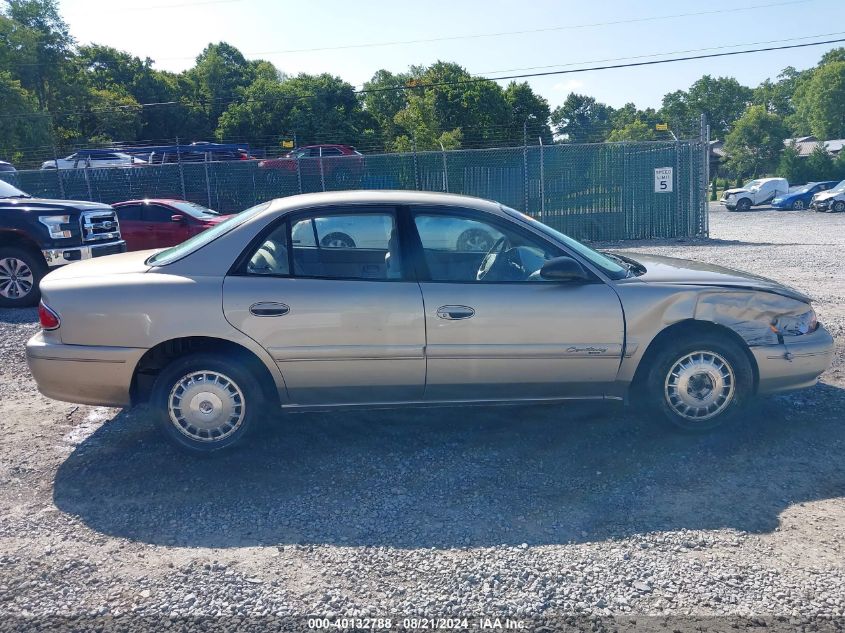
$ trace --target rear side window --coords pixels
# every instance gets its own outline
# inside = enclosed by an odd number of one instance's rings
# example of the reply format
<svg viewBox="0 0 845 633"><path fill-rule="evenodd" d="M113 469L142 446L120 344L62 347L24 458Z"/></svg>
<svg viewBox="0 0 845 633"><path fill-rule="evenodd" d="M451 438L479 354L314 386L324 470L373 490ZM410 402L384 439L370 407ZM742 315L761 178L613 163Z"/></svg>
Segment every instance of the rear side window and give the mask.
<svg viewBox="0 0 845 633"><path fill-rule="evenodd" d="M293 220L291 228L293 275L299 277L339 279L385 280L402 278L402 266L395 215L392 211L363 211L333 215L315 214Z"/></svg>
<svg viewBox="0 0 845 633"><path fill-rule="evenodd" d="M123 207L118 207L116 210L119 221L141 221L141 205L128 205Z"/></svg>

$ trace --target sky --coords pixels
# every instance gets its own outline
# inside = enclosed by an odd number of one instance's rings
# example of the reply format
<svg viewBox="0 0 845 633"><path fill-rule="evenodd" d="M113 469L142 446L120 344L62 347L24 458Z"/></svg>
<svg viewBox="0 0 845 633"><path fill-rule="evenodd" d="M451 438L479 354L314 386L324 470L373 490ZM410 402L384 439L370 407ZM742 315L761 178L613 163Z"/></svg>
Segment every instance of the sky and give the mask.
<svg viewBox="0 0 845 633"><path fill-rule="evenodd" d="M153 59L157 68L175 71L186 70L209 42L227 41L249 57L269 60L285 74L329 72L359 87L380 68L400 73L412 65L426 65L438 60L458 62L471 73L492 76L559 70L661 57L626 58L691 51L665 57L711 53L716 46L732 50L845 38L845 0L676 0L669 2L622 0L567 1L539 0L297 0L59 0L60 11L80 44L99 43ZM632 101L639 107L659 107L664 93L687 88L703 74L731 76L752 87L791 65L800 70L814 65L825 51L844 43L635 68L584 72L526 79L555 108L572 92L587 94L616 108Z"/></svg>

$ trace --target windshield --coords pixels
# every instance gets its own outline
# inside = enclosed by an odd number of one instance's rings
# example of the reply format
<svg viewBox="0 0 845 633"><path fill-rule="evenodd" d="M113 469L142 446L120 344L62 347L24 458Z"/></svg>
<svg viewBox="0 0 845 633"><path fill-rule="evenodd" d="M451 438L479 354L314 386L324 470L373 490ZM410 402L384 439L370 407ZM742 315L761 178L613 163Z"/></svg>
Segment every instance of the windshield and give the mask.
<svg viewBox="0 0 845 633"><path fill-rule="evenodd" d="M27 198L32 197L8 183L4 181L0 180L0 198Z"/></svg>
<svg viewBox="0 0 845 633"><path fill-rule="evenodd" d="M178 210L188 214L196 218L201 219L215 217L221 215L216 211L192 202L184 201L174 201L169 204Z"/></svg>
<svg viewBox="0 0 845 633"><path fill-rule="evenodd" d="M835 193L845 192L845 180L842 180L844 181L839 182L836 186L829 190L829 192L837 192Z"/></svg>
<svg viewBox="0 0 845 633"><path fill-rule="evenodd" d="M621 279L627 277L627 269L615 261L566 235L520 212L502 205L502 209L510 215L525 221L548 236L564 244L599 268L612 279Z"/></svg>
<svg viewBox="0 0 845 633"><path fill-rule="evenodd" d="M269 207L270 202L266 202L234 215L178 245L156 253L146 260L146 265L157 266L163 266L174 262L192 253L221 236L236 228Z"/></svg>
<svg viewBox="0 0 845 633"><path fill-rule="evenodd" d="M758 179L759 180L752 180L745 184L743 188L746 189L758 188L762 183L762 181Z"/></svg>

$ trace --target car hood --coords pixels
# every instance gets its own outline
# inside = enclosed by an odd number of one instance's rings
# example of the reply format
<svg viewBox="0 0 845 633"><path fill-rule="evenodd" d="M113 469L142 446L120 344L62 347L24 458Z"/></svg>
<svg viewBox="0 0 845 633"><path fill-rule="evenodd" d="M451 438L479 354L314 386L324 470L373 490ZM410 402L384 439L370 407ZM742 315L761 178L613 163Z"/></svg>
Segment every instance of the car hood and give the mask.
<svg viewBox="0 0 845 633"><path fill-rule="evenodd" d="M620 256L642 264L647 271L636 278L647 283L657 283L750 289L777 294L808 303L812 298L797 290L770 279L720 266L701 262L648 254L619 252Z"/></svg>
<svg viewBox="0 0 845 633"><path fill-rule="evenodd" d="M69 209L82 211L95 210L99 211L104 210L112 210L112 206L100 203L70 200L47 199L33 198L4 198L0 200L0 206L8 208L13 207L17 210L58 211L63 211Z"/></svg>
<svg viewBox="0 0 845 633"><path fill-rule="evenodd" d="M742 188L734 188L730 189L726 189L724 192L725 195L732 195L742 193L749 193L751 190L746 189Z"/></svg>
<svg viewBox="0 0 845 633"><path fill-rule="evenodd" d="M153 249L151 250L137 251L93 258L69 264L58 268L47 275L42 282L47 284L51 282L82 277L96 277L109 275L147 272L151 267L145 263L150 256L162 249Z"/></svg>
<svg viewBox="0 0 845 633"><path fill-rule="evenodd" d="M835 198L839 195L844 194L841 192L823 191L825 192L820 192L814 195L814 200L827 200Z"/></svg>

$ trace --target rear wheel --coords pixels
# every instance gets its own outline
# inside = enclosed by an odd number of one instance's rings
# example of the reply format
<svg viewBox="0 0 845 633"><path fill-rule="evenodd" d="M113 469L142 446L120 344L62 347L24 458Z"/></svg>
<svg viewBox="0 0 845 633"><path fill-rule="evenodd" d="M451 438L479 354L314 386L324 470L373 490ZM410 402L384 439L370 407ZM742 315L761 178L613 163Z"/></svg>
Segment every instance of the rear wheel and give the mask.
<svg viewBox="0 0 845 633"><path fill-rule="evenodd" d="M24 249L13 247L0 247L0 307L24 307L36 305L40 298L39 283L46 271L46 266L42 259L31 252Z"/></svg>
<svg viewBox="0 0 845 633"><path fill-rule="evenodd" d="M154 383L151 402L158 415L159 425L165 436L179 448L195 454L210 453L228 448L242 440L256 423L256 418L261 415L265 405L260 384L244 364L230 358L208 353L198 353L177 359L163 369Z"/></svg>
<svg viewBox="0 0 845 633"><path fill-rule="evenodd" d="M698 336L691 334L664 346L654 358L648 374L647 385L650 404L657 408L672 425L686 431L697 432L710 430L730 421L753 395L753 373L750 361L740 346L728 338L712 334Z"/></svg>

